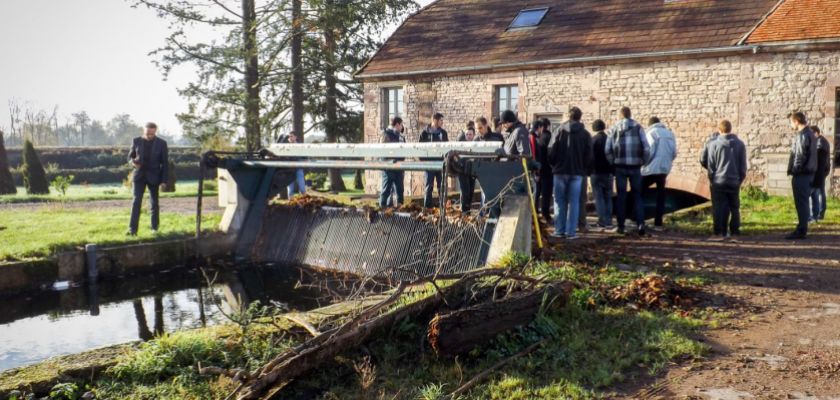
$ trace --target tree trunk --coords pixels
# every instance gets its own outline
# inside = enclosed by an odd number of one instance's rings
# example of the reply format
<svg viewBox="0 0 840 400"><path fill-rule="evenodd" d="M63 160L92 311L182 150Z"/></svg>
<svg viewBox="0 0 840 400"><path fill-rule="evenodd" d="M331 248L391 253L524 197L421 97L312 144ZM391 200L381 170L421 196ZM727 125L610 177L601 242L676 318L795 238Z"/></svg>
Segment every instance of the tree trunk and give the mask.
<svg viewBox="0 0 840 400"><path fill-rule="evenodd" d="M517 326L525 325L531 322L544 304L564 305L573 288L570 283L555 283L541 289L523 293L517 293L500 300L483 302L473 306L444 314L437 315L429 322L428 338L433 349L440 355L451 356L467 353L476 347L494 338L499 334L510 330Z"/></svg>
<svg viewBox="0 0 840 400"><path fill-rule="evenodd" d="M303 143L304 124L303 120L304 116L304 103L303 84L304 76L302 62L302 4L302 0L292 0L292 27L291 56L292 78L292 130Z"/></svg>
<svg viewBox="0 0 840 400"><path fill-rule="evenodd" d="M324 29L324 55L326 60L325 67L325 81L326 89L325 116L326 120L325 125L326 138L328 143L337 143L338 99L336 57L336 42L335 33L332 26L327 25ZM347 191L340 170L329 170L330 191L335 192ZM333 0L325 0L325 7L328 9L332 7ZM331 11L326 11L325 15L331 15Z"/></svg>
<svg viewBox="0 0 840 400"><path fill-rule="evenodd" d="M245 121L246 147L248 151L257 151L261 148L260 117L260 95L259 68L256 34L257 27L255 5L255 0L242 0L243 44L243 55L245 66L245 82L247 95L245 106Z"/></svg>

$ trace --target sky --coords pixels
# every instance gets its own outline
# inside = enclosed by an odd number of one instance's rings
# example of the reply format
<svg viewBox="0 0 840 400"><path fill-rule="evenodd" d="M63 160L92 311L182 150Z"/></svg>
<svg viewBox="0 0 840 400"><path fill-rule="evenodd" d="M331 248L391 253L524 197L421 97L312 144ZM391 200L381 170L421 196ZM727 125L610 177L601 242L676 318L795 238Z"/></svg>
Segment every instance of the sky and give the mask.
<svg viewBox="0 0 840 400"><path fill-rule="evenodd" d="M28 104L35 109L52 109L56 104L59 108L59 123L63 125L72 113L85 110L91 118L105 122L117 114L128 113L140 124L153 120L164 131L171 135L180 135L180 125L174 115L187 109L187 102L178 95L177 89L186 85L194 75L194 70L184 67L175 70L166 82L148 53L162 46L169 31L167 22L146 8L133 8L128 0L0 0L0 130L9 128L8 102L12 99ZM419 0L422 6L433 0Z"/></svg>

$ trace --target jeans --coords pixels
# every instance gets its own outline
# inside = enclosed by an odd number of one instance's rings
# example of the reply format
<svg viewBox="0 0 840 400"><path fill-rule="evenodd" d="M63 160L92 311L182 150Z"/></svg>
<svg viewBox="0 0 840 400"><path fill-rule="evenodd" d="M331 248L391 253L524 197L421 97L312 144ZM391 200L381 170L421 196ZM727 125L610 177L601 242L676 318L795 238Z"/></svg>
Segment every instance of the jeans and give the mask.
<svg viewBox="0 0 840 400"><path fill-rule="evenodd" d="M811 193L811 219L819 221L824 219L827 208L827 197L824 185L821 187L816 187L812 188Z"/></svg>
<svg viewBox="0 0 840 400"><path fill-rule="evenodd" d="M472 204L475 188L476 178L466 175L459 175L458 180L460 192L461 211L466 212L470 210Z"/></svg>
<svg viewBox="0 0 840 400"><path fill-rule="evenodd" d="M642 181L641 171L640 167L616 167L615 173L617 194L617 204L615 204L617 223L619 230L624 230L627 214L627 210L628 180L632 196L633 203L635 210L635 220L639 230L644 229L644 205L642 199L641 185Z"/></svg>
<svg viewBox="0 0 840 400"><path fill-rule="evenodd" d="M150 198L151 218L151 230L157 230L159 226L159 184L152 184L142 177L137 180L133 181L133 200L129 228L130 232L135 233L138 231L139 220L142 206L142 202L146 188L148 186Z"/></svg>
<svg viewBox="0 0 840 400"><path fill-rule="evenodd" d="M590 179L595 201L596 209L598 216L598 225L602 227L607 227L612 225L613 202L613 194L614 178L612 174L593 174Z"/></svg>
<svg viewBox="0 0 840 400"><path fill-rule="evenodd" d="M810 209L811 185L814 175L810 174L808 175L794 175L792 178L792 183L793 195L798 218L798 224L795 233L803 235L807 234L810 215Z"/></svg>
<svg viewBox="0 0 840 400"><path fill-rule="evenodd" d="M379 203L380 208L385 208L391 205L392 195L396 191L396 203L392 205L395 206L404 204L404 172L400 171L382 171L382 178L381 189Z"/></svg>
<svg viewBox="0 0 840 400"><path fill-rule="evenodd" d="M425 172L425 184L424 199L423 204L425 208L432 208L433 191L437 186L439 197L443 192L442 172ZM440 206L444 206L444 202L441 198Z"/></svg>
<svg viewBox="0 0 840 400"><path fill-rule="evenodd" d="M740 187L736 186L712 185L713 220L714 234L715 236L739 235L741 219L740 212Z"/></svg>
<svg viewBox="0 0 840 400"><path fill-rule="evenodd" d="M659 227L663 227L663 218L665 210L666 190L666 186L667 174L658 174L654 175L644 176L642 183L643 191L647 192L653 184L656 186L656 193L655 226Z"/></svg>
<svg viewBox="0 0 840 400"><path fill-rule="evenodd" d="M580 195L583 178L582 176L564 175L554 175L555 220L555 233L559 235L564 234L568 237L575 237L578 223L580 208Z"/></svg>
<svg viewBox="0 0 840 400"><path fill-rule="evenodd" d="M303 169L299 169L295 171L295 181L288 185L287 190L288 197L291 198L295 193L304 194L306 193L305 175Z"/></svg>

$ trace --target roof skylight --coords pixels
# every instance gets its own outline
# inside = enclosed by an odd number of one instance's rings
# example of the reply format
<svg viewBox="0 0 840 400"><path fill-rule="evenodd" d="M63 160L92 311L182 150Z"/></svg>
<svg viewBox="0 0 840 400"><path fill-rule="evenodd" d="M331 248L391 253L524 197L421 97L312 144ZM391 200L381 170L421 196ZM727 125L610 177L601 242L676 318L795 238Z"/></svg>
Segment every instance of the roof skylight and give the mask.
<svg viewBox="0 0 840 400"><path fill-rule="evenodd" d="M534 27L540 24L550 8L544 7L542 8L537 8L521 10L509 27L509 29L523 28Z"/></svg>

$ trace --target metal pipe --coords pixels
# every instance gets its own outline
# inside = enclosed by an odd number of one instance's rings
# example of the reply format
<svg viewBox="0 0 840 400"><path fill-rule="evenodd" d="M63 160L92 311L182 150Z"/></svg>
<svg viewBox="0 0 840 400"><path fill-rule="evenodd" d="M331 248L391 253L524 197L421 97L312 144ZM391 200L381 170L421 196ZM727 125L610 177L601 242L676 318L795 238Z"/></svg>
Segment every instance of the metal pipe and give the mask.
<svg viewBox="0 0 840 400"><path fill-rule="evenodd" d="M274 168L295 169L299 168L320 169L351 169L374 170L415 171L440 171L443 167L443 161L421 161L401 162L379 161L334 160L312 161L291 161L271 160L249 161L243 161L242 164L249 167L266 168Z"/></svg>

